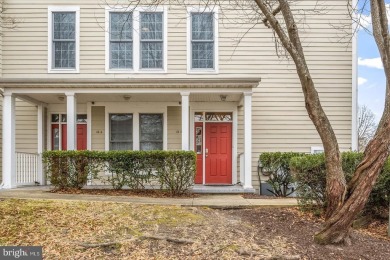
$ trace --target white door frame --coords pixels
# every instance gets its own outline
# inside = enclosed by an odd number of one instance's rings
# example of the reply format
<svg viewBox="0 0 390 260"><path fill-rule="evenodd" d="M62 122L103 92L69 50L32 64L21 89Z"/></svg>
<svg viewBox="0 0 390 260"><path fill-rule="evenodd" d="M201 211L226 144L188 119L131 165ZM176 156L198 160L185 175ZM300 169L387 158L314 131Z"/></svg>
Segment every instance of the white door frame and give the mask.
<svg viewBox="0 0 390 260"><path fill-rule="evenodd" d="M194 118L195 112L232 112L233 116L232 127L232 184L233 185L237 183L237 161L238 131L238 119L237 102L220 102L216 103L196 102L190 102L190 150L194 150L194 139L195 117ZM205 153L203 150L203 185L205 185ZM207 122L203 122L203 149L205 149L205 123Z"/></svg>

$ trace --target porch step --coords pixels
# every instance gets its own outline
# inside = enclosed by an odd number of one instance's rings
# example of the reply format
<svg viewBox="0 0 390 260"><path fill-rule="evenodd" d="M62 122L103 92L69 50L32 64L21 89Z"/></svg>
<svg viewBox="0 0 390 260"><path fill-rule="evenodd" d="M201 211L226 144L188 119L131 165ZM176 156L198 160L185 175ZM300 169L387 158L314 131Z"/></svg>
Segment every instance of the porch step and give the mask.
<svg viewBox="0 0 390 260"><path fill-rule="evenodd" d="M202 185L196 185L191 188L192 192L197 193L208 194L206 193L213 194L234 194L251 193L255 193L255 189L253 188L249 189L245 189L240 185L231 185L227 186L213 185L206 185L208 186Z"/></svg>

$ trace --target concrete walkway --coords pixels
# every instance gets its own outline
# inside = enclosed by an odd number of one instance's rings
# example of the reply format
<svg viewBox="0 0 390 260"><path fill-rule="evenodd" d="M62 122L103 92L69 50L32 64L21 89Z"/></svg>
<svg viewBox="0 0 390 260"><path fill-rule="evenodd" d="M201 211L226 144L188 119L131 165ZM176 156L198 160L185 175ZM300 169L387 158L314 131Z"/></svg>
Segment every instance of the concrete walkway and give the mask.
<svg viewBox="0 0 390 260"><path fill-rule="evenodd" d="M0 198L28 199L53 200L85 201L119 202L124 203L146 204L159 205L197 206L218 207L224 208L229 207L290 207L297 206L297 200L293 198L279 199L245 199L239 194L219 194L209 195L203 194L195 198L159 198L128 196L113 196L97 195L75 194L63 194L49 193L50 187L29 187L27 188L20 188L9 190L0 190Z"/></svg>

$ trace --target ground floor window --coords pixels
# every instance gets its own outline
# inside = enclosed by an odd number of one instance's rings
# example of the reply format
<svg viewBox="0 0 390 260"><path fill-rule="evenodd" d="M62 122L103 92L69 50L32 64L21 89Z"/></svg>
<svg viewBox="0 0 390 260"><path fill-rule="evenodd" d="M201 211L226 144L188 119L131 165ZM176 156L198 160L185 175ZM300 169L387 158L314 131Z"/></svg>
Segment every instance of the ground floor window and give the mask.
<svg viewBox="0 0 390 260"><path fill-rule="evenodd" d="M163 114L140 114L140 150L163 150Z"/></svg>
<svg viewBox="0 0 390 260"><path fill-rule="evenodd" d="M133 150L133 114L109 114L110 124L110 150Z"/></svg>

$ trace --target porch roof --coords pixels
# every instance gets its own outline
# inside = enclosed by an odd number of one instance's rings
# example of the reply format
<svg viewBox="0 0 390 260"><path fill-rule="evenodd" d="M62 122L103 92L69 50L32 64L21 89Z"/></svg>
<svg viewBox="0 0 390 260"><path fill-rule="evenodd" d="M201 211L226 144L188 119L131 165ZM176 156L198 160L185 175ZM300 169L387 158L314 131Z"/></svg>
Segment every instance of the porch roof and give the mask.
<svg viewBox="0 0 390 260"><path fill-rule="evenodd" d="M137 78L125 79L123 78L119 79L115 78L111 79L93 79L55 78L51 79L43 78L23 78L13 79L2 78L0 81L0 88L50 88L66 87L67 88L129 88L140 88L144 87L153 88L252 88L257 87L261 80L261 78Z"/></svg>

